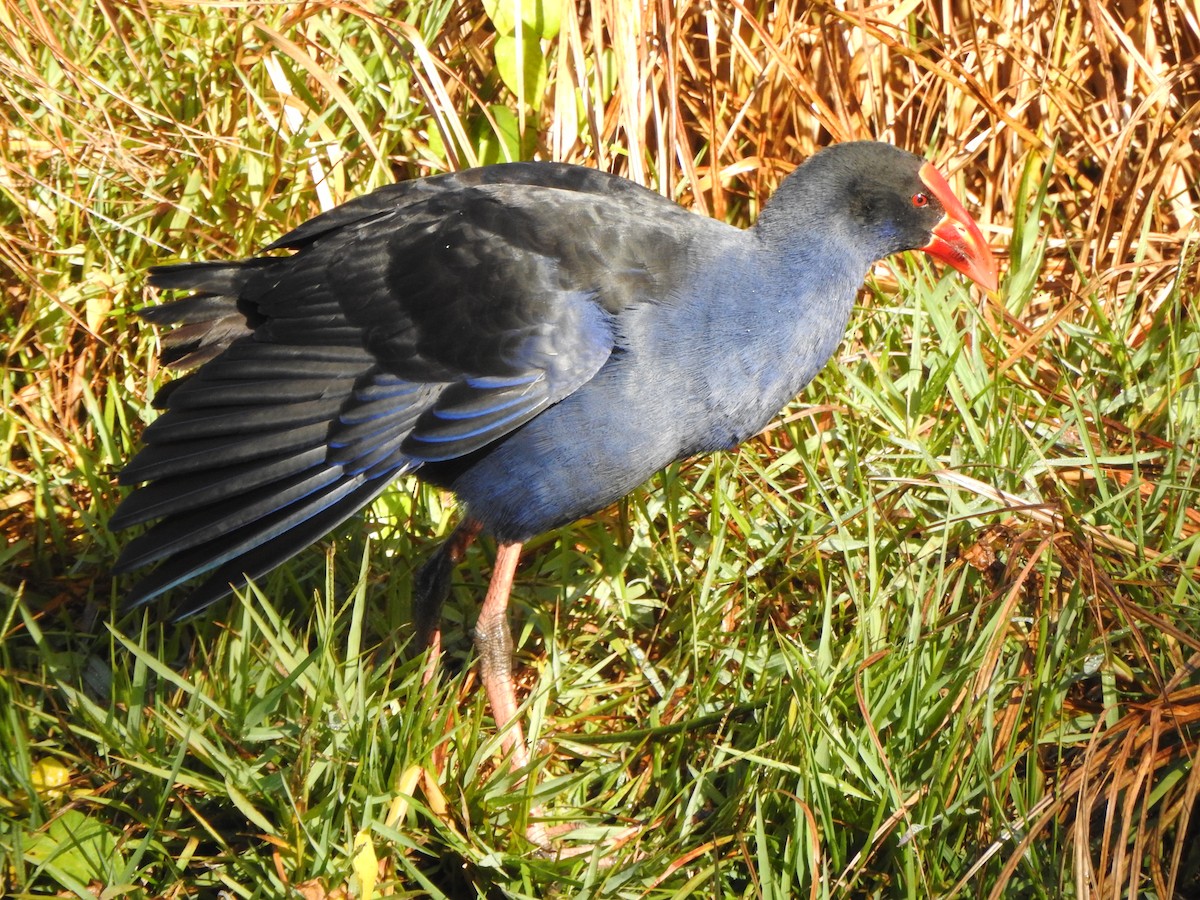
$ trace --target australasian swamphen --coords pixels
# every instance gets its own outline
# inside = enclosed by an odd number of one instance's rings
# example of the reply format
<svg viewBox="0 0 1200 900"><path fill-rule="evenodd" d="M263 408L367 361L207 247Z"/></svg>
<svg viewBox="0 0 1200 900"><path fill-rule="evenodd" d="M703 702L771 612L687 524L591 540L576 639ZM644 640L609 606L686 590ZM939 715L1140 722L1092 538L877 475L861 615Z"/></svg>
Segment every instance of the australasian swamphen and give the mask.
<svg viewBox="0 0 1200 900"><path fill-rule="evenodd" d="M494 573L475 628L483 682L515 766L529 761L516 710L506 607L522 542L614 503L672 461L734 446L760 431L815 375L840 343L860 285L875 261L901 250L920 249L991 290L997 286L997 265L979 230L931 163L884 143L835 144L806 161L784 180L752 228L743 230L700 216L620 177L573 165L526 163L498 165L391 185L313 218L248 260L155 267L151 284L195 293L141 313L151 323L176 326L163 339L164 363L197 371L164 387L154 401L165 413L144 431L144 447L119 475L122 484L140 484L112 517L114 529L156 522L126 546L116 566L121 573L158 563L128 597L135 606L203 578L177 596L177 615L194 613L295 555L368 504L396 478L407 473L453 491L466 509L462 523L419 573L414 605L419 633L437 647L439 610L455 563L480 531L498 541Z"/></svg>

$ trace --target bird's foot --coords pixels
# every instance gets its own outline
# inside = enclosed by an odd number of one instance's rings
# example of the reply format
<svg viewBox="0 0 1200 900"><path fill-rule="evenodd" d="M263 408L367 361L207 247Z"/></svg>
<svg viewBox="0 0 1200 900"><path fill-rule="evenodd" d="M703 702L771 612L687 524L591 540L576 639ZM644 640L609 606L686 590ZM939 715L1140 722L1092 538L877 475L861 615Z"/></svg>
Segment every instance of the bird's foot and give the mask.
<svg viewBox="0 0 1200 900"><path fill-rule="evenodd" d="M599 855L597 864L602 868L611 868L619 862L627 864L640 857L640 853L620 855L619 851L645 831L645 825L629 826L607 834L597 840L591 827L565 823L547 827L542 821L531 821L526 830L526 838L538 848L538 853L544 858L555 860L564 860L587 856ZM536 817L542 815L539 808L531 811L531 816ZM576 835L576 843L571 847L572 835Z"/></svg>

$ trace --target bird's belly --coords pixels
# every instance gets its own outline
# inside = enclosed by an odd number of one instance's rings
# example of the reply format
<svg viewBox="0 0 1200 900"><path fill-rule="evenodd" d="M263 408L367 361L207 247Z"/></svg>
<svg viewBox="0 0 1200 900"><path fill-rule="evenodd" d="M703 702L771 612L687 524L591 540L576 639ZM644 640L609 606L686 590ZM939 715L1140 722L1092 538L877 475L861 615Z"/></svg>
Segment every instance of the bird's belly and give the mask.
<svg viewBox="0 0 1200 900"><path fill-rule="evenodd" d="M816 330L795 324L770 330L745 325L749 313L705 321L698 340L696 323L687 307L638 309L645 315L655 312L654 321L623 320L626 338L621 351L610 359L590 382L458 469L445 482L489 532L502 540L521 541L599 510L629 493L670 462L697 454L731 448L757 433L812 377L835 348L845 321Z"/></svg>
<svg viewBox="0 0 1200 900"><path fill-rule="evenodd" d="M675 413L660 406L661 394L643 385L639 396L631 396L620 386L600 379L552 407L478 457L448 484L471 515L499 540L521 541L593 513L620 499L674 460L694 452L675 424Z"/></svg>
<svg viewBox="0 0 1200 900"><path fill-rule="evenodd" d="M757 433L790 397L776 404L768 400L761 410L742 406L736 415L723 416L695 396L694 385L640 384L634 389L615 380L600 378L548 410L474 459L447 484L486 530L500 540L522 541L595 512L622 498L670 463L696 454L731 448Z"/></svg>

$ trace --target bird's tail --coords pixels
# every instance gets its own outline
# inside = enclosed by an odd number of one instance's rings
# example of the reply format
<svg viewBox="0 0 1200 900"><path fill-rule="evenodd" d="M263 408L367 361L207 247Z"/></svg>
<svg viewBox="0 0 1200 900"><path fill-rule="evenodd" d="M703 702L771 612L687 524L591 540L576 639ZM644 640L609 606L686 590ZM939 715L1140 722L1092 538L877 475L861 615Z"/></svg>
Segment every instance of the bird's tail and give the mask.
<svg viewBox="0 0 1200 900"><path fill-rule="evenodd" d="M248 278L264 264L269 265L273 260L265 258L215 263L202 262L155 266L149 270L149 285L164 290L188 290L196 292L185 298L143 309L138 316L156 326L174 326L163 337L160 359L167 366L177 369L195 368L216 357L236 340L249 335L253 328L253 311L240 308L239 297Z"/></svg>
<svg viewBox="0 0 1200 900"><path fill-rule="evenodd" d="M154 522L149 529L126 545L114 569L121 573L158 563L128 596L126 607L141 605L202 575L207 577L175 607L178 618L200 611L248 579L260 576L314 542L372 501L396 475L414 465L399 447L428 402L422 386L406 383L380 370L375 359L359 343L340 340L345 324L325 315L289 321L317 341L312 344L275 343L255 338L255 310L245 297L253 291L253 277L270 258L235 263L191 264L154 269L150 281L159 288L196 290L194 295L145 310L141 316L155 324L174 327L163 336L163 361L175 368L204 367L167 385L155 398L155 405L167 411L144 432L144 447L119 475L122 484L143 484L124 500L109 523L117 530Z"/></svg>

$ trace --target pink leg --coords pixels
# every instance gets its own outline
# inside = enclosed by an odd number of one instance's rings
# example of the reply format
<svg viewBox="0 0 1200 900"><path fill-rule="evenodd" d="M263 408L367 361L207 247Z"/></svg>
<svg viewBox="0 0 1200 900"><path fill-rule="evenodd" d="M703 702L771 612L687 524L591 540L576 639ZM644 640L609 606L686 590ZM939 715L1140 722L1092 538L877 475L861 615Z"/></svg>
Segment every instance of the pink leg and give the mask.
<svg viewBox="0 0 1200 900"><path fill-rule="evenodd" d="M507 614L507 607L522 545L518 543L500 543L498 547L491 581L475 627L475 642L480 661L481 676L497 727L502 736L502 747L514 770L522 770L530 764L530 754L517 716L517 704L512 670L513 644ZM576 856L594 852L592 845L564 851L552 851L552 840L560 832L575 830L569 825L549 830L539 821L544 815L539 805L529 810L531 820L526 829L527 839L547 853L562 857ZM616 848L641 833L642 827L626 829L614 837L613 844ZM611 864L607 859L601 865Z"/></svg>
<svg viewBox="0 0 1200 900"><path fill-rule="evenodd" d="M475 642L480 661L481 679L487 692L494 719L502 737L502 748L514 770L526 769L530 761L530 752L525 742L523 730L517 718L517 704L512 670L513 646L507 611L513 581L521 550L521 543L499 543L492 577L475 628ZM543 825L536 820L527 825L526 836L530 842L547 851L551 846L550 839ZM530 809L530 816L535 820L543 816L540 807Z"/></svg>
<svg viewBox="0 0 1200 900"><path fill-rule="evenodd" d="M480 659L480 672L498 730L502 732L502 745L514 768L519 769L529 764L529 754L519 722L515 721L517 706L512 670L513 647L507 611L513 581L521 549L521 543L500 543L497 548L495 565L490 584L475 627L475 643Z"/></svg>
<svg viewBox="0 0 1200 900"><path fill-rule="evenodd" d="M467 550L481 530L481 523L468 518L461 523L418 572L414 584L413 611L418 640L421 646L428 649L428 660L422 682L426 686L435 676L440 658L441 644L440 620L443 603L449 592L452 570L463 558Z"/></svg>

